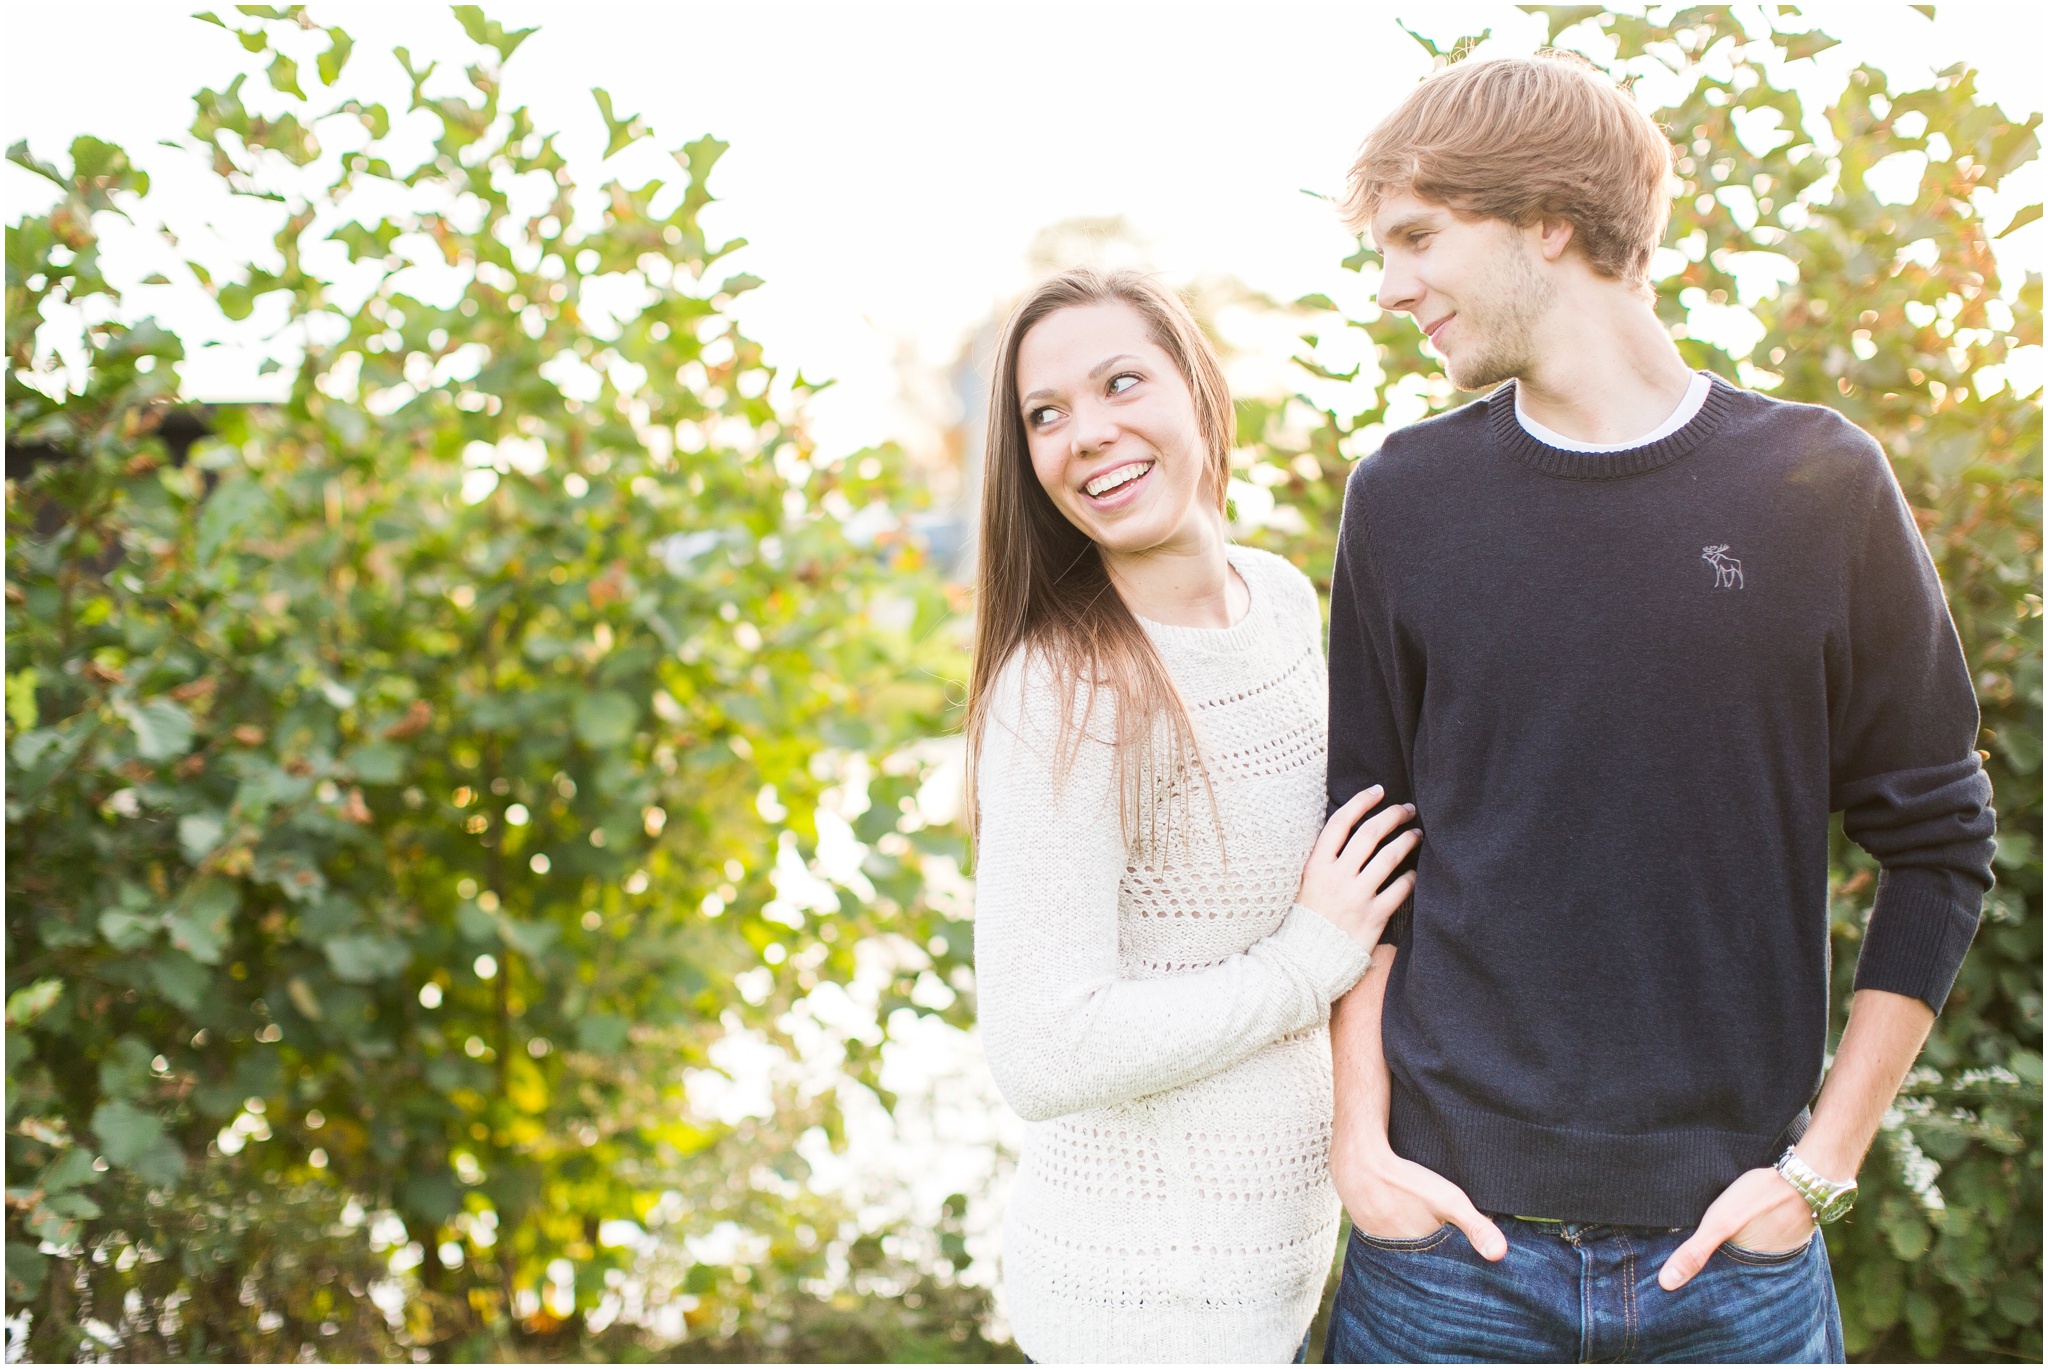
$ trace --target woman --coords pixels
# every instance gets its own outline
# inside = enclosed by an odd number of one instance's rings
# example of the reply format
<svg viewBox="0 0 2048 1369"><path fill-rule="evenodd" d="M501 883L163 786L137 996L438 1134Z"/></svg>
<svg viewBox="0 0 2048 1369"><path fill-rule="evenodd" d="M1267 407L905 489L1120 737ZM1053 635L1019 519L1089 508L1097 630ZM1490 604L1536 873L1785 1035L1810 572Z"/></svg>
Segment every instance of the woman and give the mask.
<svg viewBox="0 0 2048 1369"><path fill-rule="evenodd" d="M978 848L976 954L981 1030L995 1081L1030 1126L1005 1225L1003 1272L1007 1310L1021 1348L1036 1360L1290 1360L1303 1346L1332 1257L1339 1209L1325 1168L1332 1107L1327 1011L1363 972L1386 919L1407 896L1413 875L1388 878L1419 838L1399 808L1359 821L1380 795L1370 790L1324 823L1325 697L1320 614L1310 582L1278 557L1227 544L1224 508L1234 413L1216 356L1181 300L1136 274L1072 270L1041 284L1014 312L997 353L984 483L976 651L967 712Z"/></svg>

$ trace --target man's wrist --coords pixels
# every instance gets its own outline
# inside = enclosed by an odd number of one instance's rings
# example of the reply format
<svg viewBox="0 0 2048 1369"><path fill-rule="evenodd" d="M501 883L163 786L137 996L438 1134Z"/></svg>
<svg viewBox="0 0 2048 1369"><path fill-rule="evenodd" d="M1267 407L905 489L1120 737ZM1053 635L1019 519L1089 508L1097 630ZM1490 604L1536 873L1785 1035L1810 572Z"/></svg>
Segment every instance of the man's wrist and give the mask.
<svg viewBox="0 0 2048 1369"><path fill-rule="evenodd" d="M1374 1162L1384 1158L1393 1158L1393 1153L1384 1124L1366 1120L1348 1122L1340 1115L1333 1124L1332 1145L1333 1154L1340 1152L1348 1159L1355 1162Z"/></svg>
<svg viewBox="0 0 2048 1369"><path fill-rule="evenodd" d="M1826 1224L1840 1219L1853 1207L1858 1187L1854 1179L1837 1180L1820 1171L1795 1147L1788 1147L1774 1167L1779 1175L1811 1209L1817 1223Z"/></svg>
<svg viewBox="0 0 2048 1369"><path fill-rule="evenodd" d="M1839 1183L1855 1181L1860 1168L1861 1151L1851 1152L1841 1146L1830 1144L1826 1136L1817 1136L1811 1130L1791 1148L1806 1165L1829 1181Z"/></svg>

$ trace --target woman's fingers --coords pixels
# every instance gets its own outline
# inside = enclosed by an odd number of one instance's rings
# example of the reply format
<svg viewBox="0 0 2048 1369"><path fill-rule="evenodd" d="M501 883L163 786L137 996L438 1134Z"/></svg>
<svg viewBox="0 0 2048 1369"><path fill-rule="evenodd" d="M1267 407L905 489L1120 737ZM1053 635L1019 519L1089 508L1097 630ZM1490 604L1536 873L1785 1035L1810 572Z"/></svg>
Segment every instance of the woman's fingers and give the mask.
<svg viewBox="0 0 2048 1369"><path fill-rule="evenodd" d="M1361 870L1361 878L1376 892L1389 879L1397 865L1419 845L1422 835L1419 829L1411 827L1387 840L1373 855Z"/></svg>
<svg viewBox="0 0 2048 1369"><path fill-rule="evenodd" d="M1313 849L1312 859L1327 862L1334 861L1344 848L1347 837L1364 812L1384 794L1383 786L1373 785L1355 795L1330 816Z"/></svg>
<svg viewBox="0 0 2048 1369"><path fill-rule="evenodd" d="M1413 806L1404 804L1388 806L1360 823L1345 846L1343 858L1353 872L1359 870L1382 844L1394 829L1407 822L1414 816Z"/></svg>
<svg viewBox="0 0 2048 1369"><path fill-rule="evenodd" d="M1377 920L1382 928L1401 907L1413 891L1416 881L1415 872L1411 870L1402 874L1374 896L1369 909L1369 916Z"/></svg>

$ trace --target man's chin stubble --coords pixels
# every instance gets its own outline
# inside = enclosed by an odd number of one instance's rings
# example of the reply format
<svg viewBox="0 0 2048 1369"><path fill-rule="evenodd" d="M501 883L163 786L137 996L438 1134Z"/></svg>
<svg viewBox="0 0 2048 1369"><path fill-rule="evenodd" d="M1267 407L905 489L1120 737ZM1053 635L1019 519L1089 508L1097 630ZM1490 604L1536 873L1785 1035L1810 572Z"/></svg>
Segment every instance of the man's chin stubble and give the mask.
<svg viewBox="0 0 2048 1369"><path fill-rule="evenodd" d="M1463 391L1472 392L1491 389L1503 382L1518 377L1524 368L1519 362L1497 354L1483 354L1466 361L1446 358L1445 374L1454 386Z"/></svg>

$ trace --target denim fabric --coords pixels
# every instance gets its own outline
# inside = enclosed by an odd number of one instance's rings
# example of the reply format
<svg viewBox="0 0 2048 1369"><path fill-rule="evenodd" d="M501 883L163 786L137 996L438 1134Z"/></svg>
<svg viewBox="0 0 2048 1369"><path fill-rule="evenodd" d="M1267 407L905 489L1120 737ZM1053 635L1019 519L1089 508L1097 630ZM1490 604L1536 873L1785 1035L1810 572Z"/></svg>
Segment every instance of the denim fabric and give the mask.
<svg viewBox="0 0 2048 1369"><path fill-rule="evenodd" d="M1657 1272L1690 1231L1535 1221L1497 1217L1510 1251L1497 1266L1482 1259L1459 1230L1447 1225L1424 1239L1386 1240L1351 1234L1328 1336L1326 1363L1476 1362L1691 1362L1840 1363L1845 1361L1840 1316L1824 1242L1818 1233L1800 1251L1765 1255L1724 1244L1690 1283L1673 1293L1658 1287Z"/></svg>

